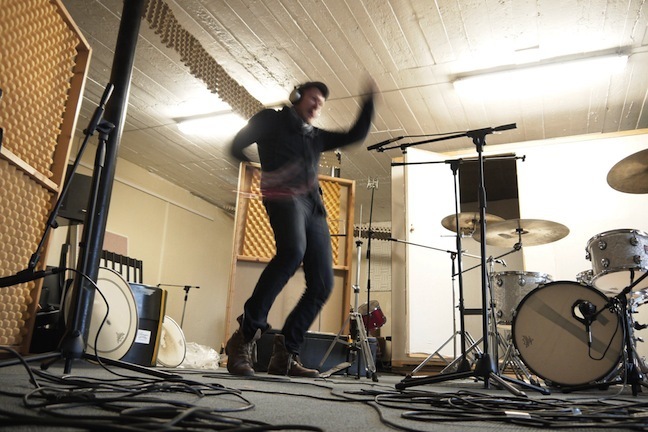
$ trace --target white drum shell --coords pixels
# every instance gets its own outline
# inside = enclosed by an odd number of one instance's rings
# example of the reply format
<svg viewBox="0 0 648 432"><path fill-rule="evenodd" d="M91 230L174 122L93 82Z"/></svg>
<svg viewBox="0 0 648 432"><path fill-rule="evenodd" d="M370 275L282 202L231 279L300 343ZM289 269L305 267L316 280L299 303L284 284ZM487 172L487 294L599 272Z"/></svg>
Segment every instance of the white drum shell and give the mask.
<svg viewBox="0 0 648 432"><path fill-rule="evenodd" d="M617 229L598 234L590 239L586 247L586 258L591 260L593 271L592 285L604 293L612 296L619 293L648 270L648 233L633 229ZM648 288L648 277L631 289L635 291Z"/></svg>
<svg viewBox="0 0 648 432"><path fill-rule="evenodd" d="M514 313L520 302L526 295L539 286L552 281L551 276L545 273L510 271L506 272L501 272L493 274L493 297L498 324L511 325Z"/></svg>

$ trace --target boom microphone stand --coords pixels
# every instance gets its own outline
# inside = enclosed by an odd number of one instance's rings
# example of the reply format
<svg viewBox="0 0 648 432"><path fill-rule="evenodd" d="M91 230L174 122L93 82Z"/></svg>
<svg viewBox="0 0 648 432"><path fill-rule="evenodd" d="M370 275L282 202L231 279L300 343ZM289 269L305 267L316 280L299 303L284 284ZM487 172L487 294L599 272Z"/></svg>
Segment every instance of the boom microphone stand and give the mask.
<svg viewBox="0 0 648 432"><path fill-rule="evenodd" d="M478 153L479 171L479 197L481 240L480 244L481 256L481 284L483 347L473 371L456 372L427 377L416 377L407 378L396 384L396 388L400 389L423 384L442 382L455 379L461 379L473 377L483 380L485 388L489 388L490 380L496 381L500 386L505 388L514 395L525 396L523 392L510 385L508 381L532 388L546 394L546 390L530 384L499 375L499 371L492 359L488 336L490 328L488 310L488 278L486 262L486 198L484 176L484 165L483 148L485 144L485 136L492 133L516 128L516 124L509 124L491 128L485 128L447 136L399 146L402 150L410 146L461 137L468 137L472 139ZM385 149L381 147L377 151L384 151ZM369 148L376 148L374 145Z"/></svg>
<svg viewBox="0 0 648 432"><path fill-rule="evenodd" d="M188 299L189 292L191 288L199 289L201 287L197 286L182 285L164 284L158 284L157 287L165 286L170 287L180 287L184 289L185 293L182 314L180 326L182 330L184 320L186 307Z"/></svg>

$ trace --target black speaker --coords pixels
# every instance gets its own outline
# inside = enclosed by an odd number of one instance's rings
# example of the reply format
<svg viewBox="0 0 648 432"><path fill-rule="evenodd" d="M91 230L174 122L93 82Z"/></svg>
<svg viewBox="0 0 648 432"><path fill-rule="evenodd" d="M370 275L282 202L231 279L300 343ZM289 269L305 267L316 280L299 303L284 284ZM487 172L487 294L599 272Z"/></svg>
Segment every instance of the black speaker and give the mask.
<svg viewBox="0 0 648 432"><path fill-rule="evenodd" d="M129 350L120 360L144 366L155 366L157 362L157 356L166 306L166 291L160 288L136 283L129 283L136 302L138 315L138 327L135 339Z"/></svg>
<svg viewBox="0 0 648 432"><path fill-rule="evenodd" d="M88 203L91 189L92 177L76 173L72 176L70 185L64 197L59 210L58 216L74 222L83 223L86 217ZM70 182L71 165L69 165L66 177L66 182Z"/></svg>

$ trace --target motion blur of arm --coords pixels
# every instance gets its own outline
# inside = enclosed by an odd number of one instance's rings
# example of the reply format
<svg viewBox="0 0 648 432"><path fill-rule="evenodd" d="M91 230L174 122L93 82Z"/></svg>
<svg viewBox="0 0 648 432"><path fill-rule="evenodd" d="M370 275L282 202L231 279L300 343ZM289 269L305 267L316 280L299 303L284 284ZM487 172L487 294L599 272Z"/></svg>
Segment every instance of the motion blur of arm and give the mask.
<svg viewBox="0 0 648 432"><path fill-rule="evenodd" d="M359 142L365 139L369 131L374 111L374 97L376 90L374 80L368 79L363 92L363 101L361 110L355 122L348 132L344 133L334 132L328 132L329 135L325 141L324 151L330 150Z"/></svg>

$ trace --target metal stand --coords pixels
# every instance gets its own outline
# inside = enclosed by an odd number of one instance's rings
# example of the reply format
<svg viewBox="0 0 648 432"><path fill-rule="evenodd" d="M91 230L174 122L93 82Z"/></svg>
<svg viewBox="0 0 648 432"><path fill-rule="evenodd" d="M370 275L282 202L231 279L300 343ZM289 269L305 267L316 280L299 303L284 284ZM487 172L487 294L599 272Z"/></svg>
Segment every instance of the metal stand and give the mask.
<svg viewBox="0 0 648 432"><path fill-rule="evenodd" d="M463 277L462 262L462 242L459 217L459 198L458 171L461 160L444 161L449 164L453 174L455 212L456 240L457 253L451 253L453 292L454 288L455 275L458 279L458 289L459 297L458 302L460 330L454 332L453 336L437 349L434 353L429 356L410 373L406 377L412 377L426 364L446 345L458 335L460 338L460 344L461 356L457 358L456 355L454 360L451 364L456 372L465 372L471 370L471 365L467 358L466 340L468 335L465 329ZM475 340L470 336L471 343ZM455 261L457 267L455 269Z"/></svg>
<svg viewBox="0 0 648 432"><path fill-rule="evenodd" d="M447 139L458 137L468 137L472 139L478 153L479 171L479 190L481 245L481 285L483 346L481 354L478 358L474 370L451 373L428 377L406 378L396 385L397 390L423 384L441 382L455 379L474 378L483 380L485 388L489 388L489 384L491 380L515 395L526 396L524 392L517 389L509 383L513 383L536 390L547 395L546 390L512 378L500 375L492 356L493 348L489 341L490 330L488 304L488 279L486 261L486 197L484 177L484 165L483 148L485 144L485 136L494 132L512 129L516 127L515 123L492 128L485 128L442 138ZM422 144L422 142L409 145Z"/></svg>
<svg viewBox="0 0 648 432"><path fill-rule="evenodd" d="M356 283L357 284L353 285L354 297L354 305L350 310L349 314L337 335L330 345L319 365L317 369L321 369L328 358L336 343L341 343L348 347L351 355L351 362L344 362L319 375L324 378L327 378L339 371L349 368L356 358L358 361L358 379L362 364L364 363L368 377L370 376L374 382L378 382L375 363L371 352L365 327L361 314L357 312L358 308L358 300L360 289L361 249L362 241L356 240L357 254ZM349 324L352 338L351 342L345 341L341 336L348 324ZM361 353L361 357L356 356L359 350Z"/></svg>
<svg viewBox="0 0 648 432"><path fill-rule="evenodd" d="M182 285L164 284L158 284L157 287L165 286L170 287L180 287L184 289L185 293L182 313L180 325L181 329L183 328L183 324L185 315L186 307L188 299L189 292L191 288L199 289L201 287L197 286Z"/></svg>

